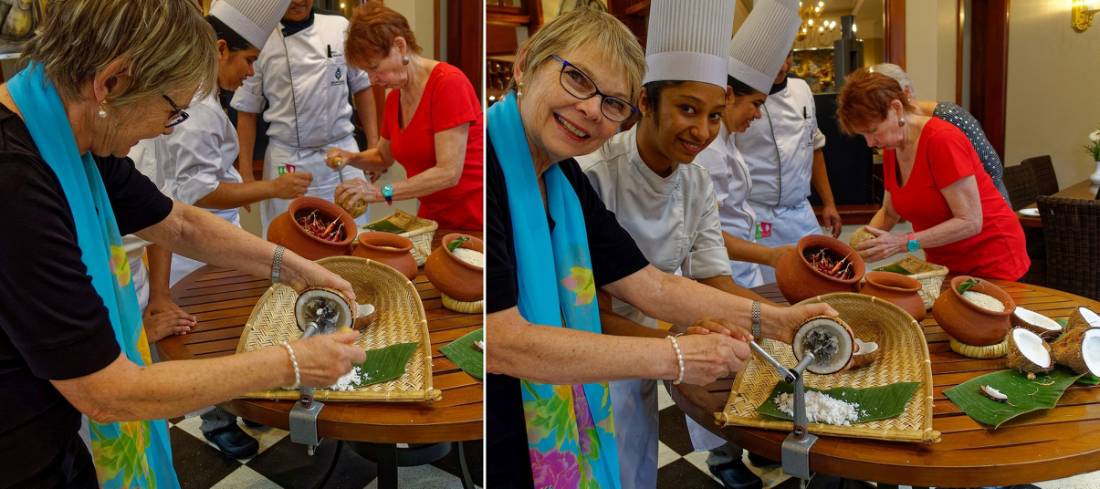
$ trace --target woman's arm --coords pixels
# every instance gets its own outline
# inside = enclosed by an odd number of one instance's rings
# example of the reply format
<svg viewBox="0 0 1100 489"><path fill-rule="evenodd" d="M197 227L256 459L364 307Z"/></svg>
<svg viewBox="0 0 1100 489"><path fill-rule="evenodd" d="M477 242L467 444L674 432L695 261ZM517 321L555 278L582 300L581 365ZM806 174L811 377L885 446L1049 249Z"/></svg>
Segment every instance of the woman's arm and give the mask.
<svg viewBox="0 0 1100 489"><path fill-rule="evenodd" d="M684 326L712 317L728 320L738 327L747 331L751 330L751 300L711 288L686 278L662 272L649 264L641 270L603 287L611 294L633 305L648 316ZM793 340L795 329L807 319L819 315L838 315L829 305L819 303L788 307L779 307L761 304L761 320L762 334L766 337L789 343Z"/></svg>
<svg viewBox="0 0 1100 489"><path fill-rule="evenodd" d="M971 175L958 180L940 190L952 213L952 217L945 221L915 234L914 238L918 240L922 248L931 248L945 245L969 238L981 232L983 220L980 196L975 177ZM861 253L867 261L877 261L906 251L908 242L907 234L893 233L873 228L868 229L877 236L860 244Z"/></svg>
<svg viewBox="0 0 1100 489"><path fill-rule="evenodd" d="M72 379L50 381L72 405L96 422L134 421L178 416L199 408L227 400L246 392L291 385L296 380L288 351L279 345L257 351L209 359L160 362L146 367L137 366L122 355L106 367L92 374ZM299 367L302 385L322 387L334 384L338 378L365 359L365 351L352 344L358 336L358 332L344 332L291 342Z"/></svg>
<svg viewBox="0 0 1100 489"><path fill-rule="evenodd" d="M730 259L769 266L774 268L782 255L789 247L781 247L771 248L749 241L734 236L728 233L723 231L722 234L725 246Z"/></svg>
<svg viewBox="0 0 1100 489"><path fill-rule="evenodd" d="M637 378L673 380L679 376L677 356L669 339L601 335L570 329L531 324L520 315L517 307L487 315L486 322L487 337L491 338L486 361L486 371L552 384L573 384ZM725 334L680 336L678 340L684 359L684 383L705 384L742 369L751 354L748 345Z"/></svg>
<svg viewBox="0 0 1100 489"><path fill-rule="evenodd" d="M291 199L304 195L312 180L312 175L308 172L295 172L284 174L273 180L247 181L242 183L224 182L219 182L215 190L195 202L196 206L211 209L231 209L248 205L272 198Z"/></svg>
<svg viewBox="0 0 1100 489"><path fill-rule="evenodd" d="M255 180L253 174L253 166L257 124L257 113L244 112L238 111L236 129L237 129L239 144L238 169L244 182L251 182Z"/></svg>

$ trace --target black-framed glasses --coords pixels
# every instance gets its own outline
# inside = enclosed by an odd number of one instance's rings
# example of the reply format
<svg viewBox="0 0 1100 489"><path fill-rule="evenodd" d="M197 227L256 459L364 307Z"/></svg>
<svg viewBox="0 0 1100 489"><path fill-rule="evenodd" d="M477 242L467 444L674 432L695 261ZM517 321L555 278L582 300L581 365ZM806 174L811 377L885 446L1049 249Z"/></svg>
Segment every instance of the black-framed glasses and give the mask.
<svg viewBox="0 0 1100 489"><path fill-rule="evenodd" d="M170 128L181 124L189 118L189 114L181 108L167 95L162 95L165 101L171 106L172 110L168 123L165 126L165 128Z"/></svg>
<svg viewBox="0 0 1100 489"><path fill-rule="evenodd" d="M562 63L559 80L563 88L571 95L581 100L586 100L598 95L601 97L601 111L604 116L615 122L624 122L637 112L637 108L625 100L614 96L608 95L600 91L594 81L583 71L557 55L551 55L552 58Z"/></svg>

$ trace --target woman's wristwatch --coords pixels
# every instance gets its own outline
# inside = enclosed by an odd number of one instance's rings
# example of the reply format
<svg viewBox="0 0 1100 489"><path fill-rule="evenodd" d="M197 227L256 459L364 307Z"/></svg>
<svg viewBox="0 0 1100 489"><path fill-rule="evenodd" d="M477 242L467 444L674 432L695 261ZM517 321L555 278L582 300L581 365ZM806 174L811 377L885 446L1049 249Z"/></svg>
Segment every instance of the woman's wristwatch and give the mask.
<svg viewBox="0 0 1100 489"><path fill-rule="evenodd" d="M751 333L755 342L759 342L763 340L761 320L761 304L757 301L753 301L751 307L751 313L752 317L751 324Z"/></svg>
<svg viewBox="0 0 1100 489"><path fill-rule="evenodd" d="M384 199L388 205L392 205L393 199L394 190L392 184L387 184L381 187L381 193Z"/></svg>

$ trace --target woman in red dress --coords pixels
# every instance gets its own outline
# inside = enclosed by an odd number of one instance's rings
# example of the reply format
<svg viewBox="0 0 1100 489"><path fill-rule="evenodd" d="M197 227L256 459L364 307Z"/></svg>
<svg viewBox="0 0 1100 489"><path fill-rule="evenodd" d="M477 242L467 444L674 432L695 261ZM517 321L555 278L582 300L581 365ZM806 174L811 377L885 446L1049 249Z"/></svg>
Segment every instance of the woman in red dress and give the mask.
<svg viewBox="0 0 1100 489"><path fill-rule="evenodd" d="M946 266L952 273L1015 281L1025 274L1030 266L1022 228L1014 213L998 192L966 136L957 128L943 120L915 114L913 106L895 79L863 69L848 76L838 101L838 120L845 133L862 135L870 147L884 149L884 177L886 194L882 206L867 227L876 237L855 246L867 261L878 261L902 252L924 249L928 261ZM888 232L902 218L912 222L914 232L905 234Z"/></svg>
<svg viewBox="0 0 1100 489"><path fill-rule="evenodd" d="M420 49L406 19L400 14L374 1L357 8L350 23L345 51L349 63L367 72L373 85L389 88L378 146L359 153L351 153L337 149L330 150L328 156L330 166L349 164L375 174L386 170L397 161L405 168L409 179L380 187L361 179L347 182L336 188L335 199L341 206L363 200L369 203L417 198L420 202L418 216L439 222L440 227L446 229L481 230L483 221L482 177L483 173L483 113L481 103L466 75L452 65L419 56Z"/></svg>

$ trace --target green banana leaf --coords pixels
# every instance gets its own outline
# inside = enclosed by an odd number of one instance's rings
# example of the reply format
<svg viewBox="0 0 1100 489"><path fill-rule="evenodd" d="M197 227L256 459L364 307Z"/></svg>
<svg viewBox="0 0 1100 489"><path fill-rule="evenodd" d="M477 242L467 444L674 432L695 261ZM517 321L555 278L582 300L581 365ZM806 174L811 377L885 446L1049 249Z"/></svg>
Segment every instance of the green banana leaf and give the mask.
<svg viewBox="0 0 1100 489"><path fill-rule="evenodd" d="M483 380L484 362L484 353L480 351L474 346L474 342L483 340L484 334L482 327L453 341L447 345L441 348L441 352L463 370L473 377L479 380Z"/></svg>
<svg viewBox="0 0 1100 489"><path fill-rule="evenodd" d="M402 377L406 370L406 365L419 344L411 342L391 345L383 348L366 351L366 359L360 366L361 373L359 386L364 386L391 381Z"/></svg>
<svg viewBox="0 0 1100 489"><path fill-rule="evenodd" d="M882 271L896 273L903 275L911 275L913 273L903 267L898 263L891 264L875 268L876 271Z"/></svg>
<svg viewBox="0 0 1100 489"><path fill-rule="evenodd" d="M853 388L841 387L825 390L806 388L807 392L814 391L823 393L837 399L855 404L860 415L854 423L863 423L896 417L903 413L906 405L919 387L920 382L900 382L884 386L865 388ZM770 417L787 420L793 420L793 418L780 410L774 401L780 394L793 392L793 386L785 382L779 382L764 403L757 407L757 413Z"/></svg>
<svg viewBox="0 0 1100 489"><path fill-rule="evenodd" d="M1053 408L1066 389L1082 376L1062 368L1057 368L1049 373L1038 374L1034 380L1028 380L1025 374L1012 370L1003 370L974 378L945 391L945 395L969 416L980 423L991 426L995 429L1017 416L1037 410ZM980 391L981 385L989 385L1007 396L1008 402L999 402L988 398Z"/></svg>
<svg viewBox="0 0 1100 489"><path fill-rule="evenodd" d="M363 227L372 231L384 232L398 234L405 232L405 230L392 223L388 221L383 220L378 222L367 225Z"/></svg>

